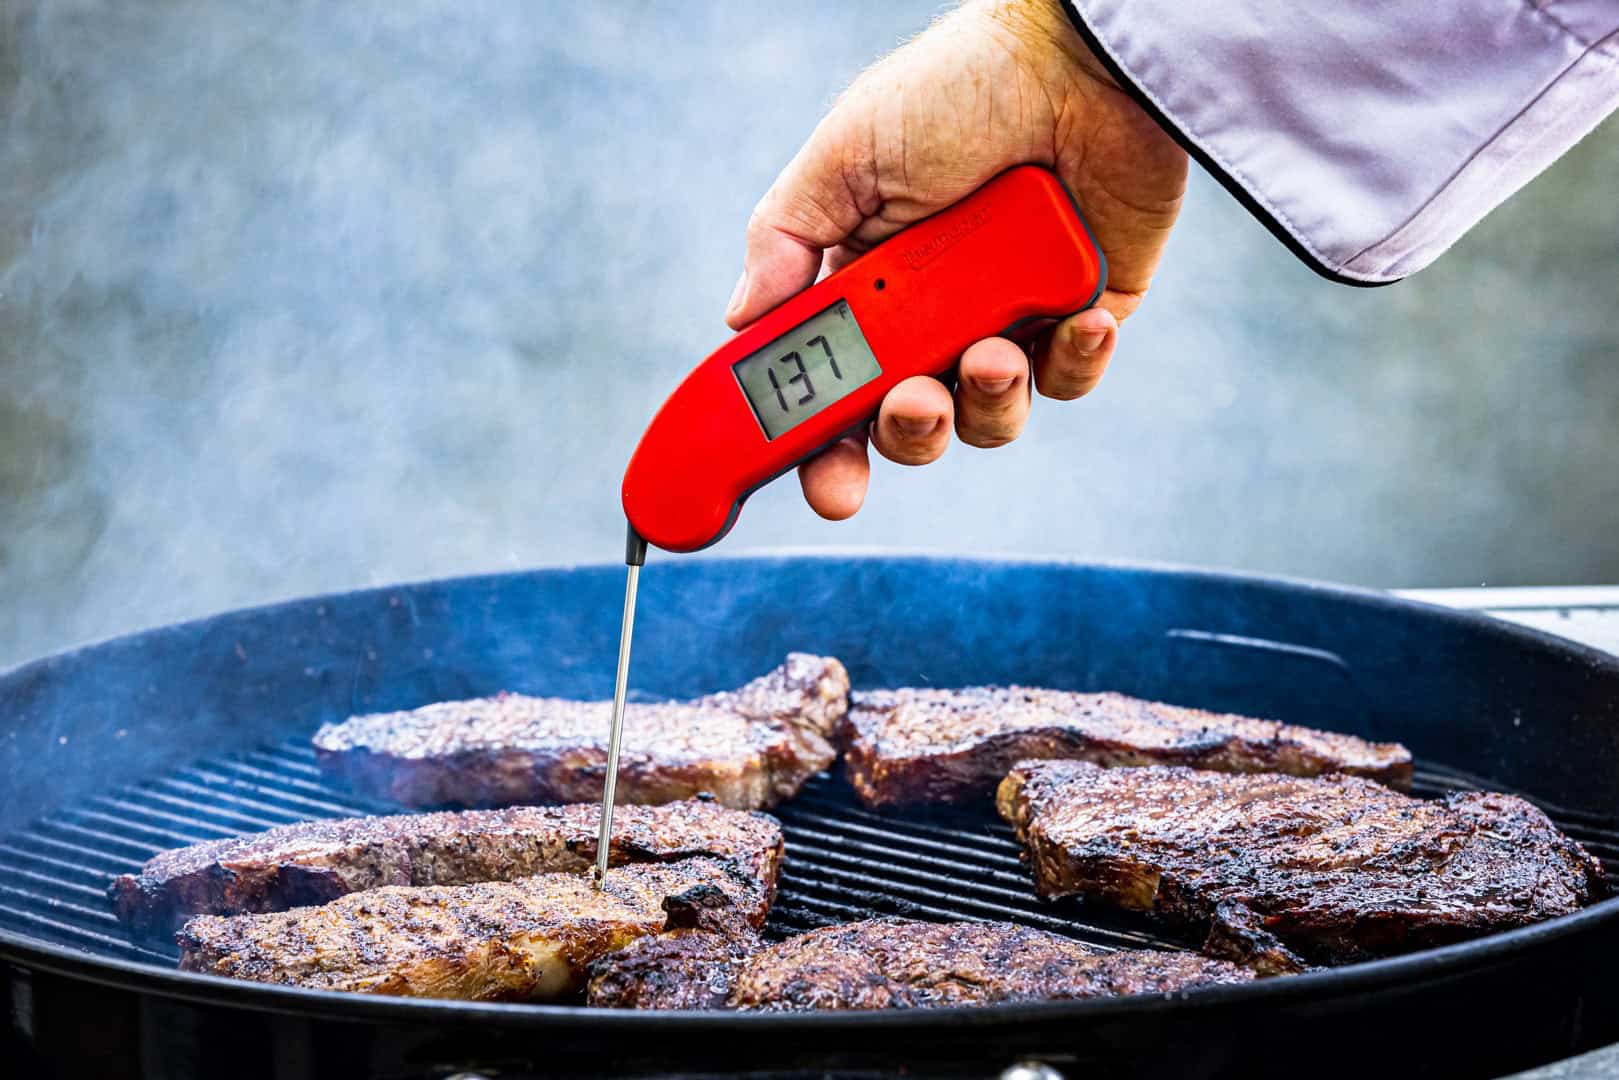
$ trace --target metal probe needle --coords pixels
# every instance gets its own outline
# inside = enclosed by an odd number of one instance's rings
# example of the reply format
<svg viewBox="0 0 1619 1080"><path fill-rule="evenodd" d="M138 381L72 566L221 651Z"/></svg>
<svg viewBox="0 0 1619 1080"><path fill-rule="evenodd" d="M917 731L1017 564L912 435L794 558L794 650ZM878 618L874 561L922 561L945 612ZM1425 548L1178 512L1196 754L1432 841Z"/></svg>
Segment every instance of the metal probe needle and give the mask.
<svg viewBox="0 0 1619 1080"><path fill-rule="evenodd" d="M639 573L645 558L646 544L631 528L628 532L626 550L627 575L615 683L608 758L601 811L596 863L592 881L598 891L603 889L607 872L624 714L626 705L628 676Z"/></svg>

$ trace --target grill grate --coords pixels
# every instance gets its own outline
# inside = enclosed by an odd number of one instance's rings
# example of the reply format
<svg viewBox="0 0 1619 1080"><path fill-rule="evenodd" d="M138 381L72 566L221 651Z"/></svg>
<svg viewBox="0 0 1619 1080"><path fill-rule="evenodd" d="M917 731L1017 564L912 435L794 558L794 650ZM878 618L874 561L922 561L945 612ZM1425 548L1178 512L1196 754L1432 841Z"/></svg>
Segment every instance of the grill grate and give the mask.
<svg viewBox="0 0 1619 1080"><path fill-rule="evenodd" d="M298 739L243 753L213 757L42 818L25 831L0 838L0 928L104 956L173 966L177 950L133 943L113 916L103 893L112 876L134 870L163 849L309 819L398 812L398 807L335 790L320 773L306 740ZM901 815L881 815L860 807L842 780L822 775L776 812L784 827L788 854L770 929L777 936L880 914L930 919L1009 920L1109 947L1186 947L1134 917L1090 907L1077 900L1046 903L1035 899L1010 829L986 808ZM1619 821L1545 806L1557 824L1612 868L1619 864ZM1429 797L1488 785L1466 774L1427 764L1416 772L1415 793Z"/></svg>

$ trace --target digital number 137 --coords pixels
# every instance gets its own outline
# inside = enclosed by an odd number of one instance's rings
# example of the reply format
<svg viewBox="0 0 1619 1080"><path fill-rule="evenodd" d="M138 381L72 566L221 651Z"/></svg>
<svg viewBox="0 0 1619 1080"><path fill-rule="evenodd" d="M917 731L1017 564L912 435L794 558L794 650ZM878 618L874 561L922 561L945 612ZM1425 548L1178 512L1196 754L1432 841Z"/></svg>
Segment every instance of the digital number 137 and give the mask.
<svg viewBox="0 0 1619 1080"><path fill-rule="evenodd" d="M786 388L798 383L803 383L803 396L797 399L796 404L802 406L813 400L817 394L799 352L795 350L777 359L777 363L794 365L797 372L786 380ZM806 349L818 345L823 349L834 377L841 380L842 376L830 345L824 336L818 335L806 341ZM782 384L779 380L773 368L767 368L767 373L782 412L791 409Z"/></svg>

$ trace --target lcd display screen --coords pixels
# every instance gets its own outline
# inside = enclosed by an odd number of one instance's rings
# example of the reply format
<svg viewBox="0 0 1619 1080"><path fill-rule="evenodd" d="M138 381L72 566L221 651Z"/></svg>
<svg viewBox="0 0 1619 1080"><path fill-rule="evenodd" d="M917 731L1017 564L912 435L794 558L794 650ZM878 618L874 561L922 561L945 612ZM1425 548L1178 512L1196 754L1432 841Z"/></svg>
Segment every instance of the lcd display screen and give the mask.
<svg viewBox="0 0 1619 1080"><path fill-rule="evenodd" d="M734 373L768 439L773 440L880 375L881 369L847 302L842 299L733 365Z"/></svg>

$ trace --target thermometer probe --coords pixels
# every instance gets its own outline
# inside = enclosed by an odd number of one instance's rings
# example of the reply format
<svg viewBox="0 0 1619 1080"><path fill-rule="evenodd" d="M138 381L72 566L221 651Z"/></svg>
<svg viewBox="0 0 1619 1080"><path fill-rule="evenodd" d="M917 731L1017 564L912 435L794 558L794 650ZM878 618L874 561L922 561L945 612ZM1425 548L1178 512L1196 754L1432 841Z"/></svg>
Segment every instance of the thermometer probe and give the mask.
<svg viewBox="0 0 1619 1080"><path fill-rule="evenodd" d="M1105 262L1065 186L1050 170L1027 164L1002 173L967 198L895 235L742 329L689 373L655 415L630 460L621 489L627 522L627 578L595 876L598 889L605 879L623 721L638 576L649 543L673 552L699 551L728 533L748 495L850 432L863 430L893 387L913 375L945 376L973 342L997 335L1028 341L1049 323L1093 305L1105 282Z"/></svg>

